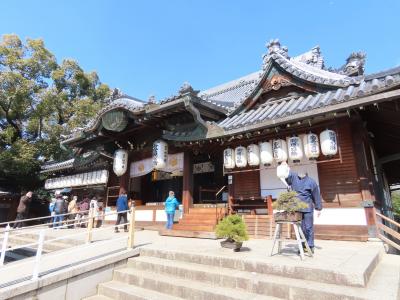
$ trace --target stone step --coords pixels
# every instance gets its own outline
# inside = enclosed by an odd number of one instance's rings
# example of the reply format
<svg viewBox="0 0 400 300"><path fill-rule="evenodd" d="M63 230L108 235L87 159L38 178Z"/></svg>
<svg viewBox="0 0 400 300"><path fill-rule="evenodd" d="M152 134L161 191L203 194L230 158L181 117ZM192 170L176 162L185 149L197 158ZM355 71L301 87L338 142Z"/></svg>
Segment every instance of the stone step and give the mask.
<svg viewBox="0 0 400 300"><path fill-rule="evenodd" d="M82 240L67 238L63 239L58 241L58 242L70 245L75 245L75 246L84 244L84 241ZM59 236L55 233L58 231L52 231L48 233L46 231L45 240L47 240L56 238ZM27 233L22 236L33 239L38 240L39 235L34 233ZM71 231L71 233L75 233L73 232Z"/></svg>
<svg viewBox="0 0 400 300"><path fill-rule="evenodd" d="M236 300L255 299L259 300L278 299L273 297L256 294L229 288L223 288L200 281L193 281L188 279L184 279L162 274L155 274L151 272L143 271L138 272L138 271L132 268L125 268L114 271L114 280L137 286L151 290L166 293L172 296L187 299L202 299L225 300ZM158 298L162 300L166 298Z"/></svg>
<svg viewBox="0 0 400 300"><path fill-rule="evenodd" d="M215 286L219 286L223 289L227 288L236 289L252 293L271 296L284 299L307 299L311 300L328 299L332 300L349 299L355 300L364 299L374 299L366 295L365 288L357 287L350 287L324 283L312 282L303 280L251 272L239 271L232 272L232 269L219 267L215 267L193 263L180 262L152 257L139 257L128 259L128 266L139 271L144 271L156 273L158 279L158 274L167 275L180 278L207 283ZM365 294L364 297L359 297L360 294ZM384 298L388 300L393 298Z"/></svg>
<svg viewBox="0 0 400 300"><path fill-rule="evenodd" d="M99 294L108 298L105 299L124 300L128 299L131 300L178 300L183 299L177 297L171 296L167 294L152 290L143 288L138 286L131 285L123 282L113 280L109 282L103 283L99 285ZM97 300L96 298L89 300Z"/></svg>
<svg viewBox="0 0 400 300"><path fill-rule="evenodd" d="M93 296L88 297L81 299L84 300L113 300L113 298L110 298L106 296L102 295L95 295Z"/></svg>
<svg viewBox="0 0 400 300"><path fill-rule="evenodd" d="M217 238L214 232L205 231L201 231L181 230L176 230L172 229L172 230L161 229L160 231L159 229L159 235L166 236L182 237L193 238L212 239L217 239Z"/></svg>
<svg viewBox="0 0 400 300"><path fill-rule="evenodd" d="M9 236L8 240L8 244L13 247L22 245L26 244L30 244L38 241L37 240L37 239L30 238L22 236ZM45 252L56 251L68 248L72 246L74 246L66 243L63 243L59 241L53 241L55 242L44 243L44 244L43 248ZM29 247L29 248L36 249L38 245L34 245Z"/></svg>
<svg viewBox="0 0 400 300"><path fill-rule="evenodd" d="M380 258L380 249L372 249L364 252L352 258L352 263L348 265L336 267L332 266L324 268L320 267L316 267L311 264L302 264L299 266L298 262L289 261L285 262L273 260L272 261L266 253L265 259L246 258L242 256L235 257L228 253L224 254L208 255L200 253L170 250L162 250L155 248L140 248L140 255L160 258L172 260L179 262L193 262L209 266L223 267L232 269L236 271L242 271L253 272L297 279L341 285L354 286L366 286L369 279Z"/></svg>

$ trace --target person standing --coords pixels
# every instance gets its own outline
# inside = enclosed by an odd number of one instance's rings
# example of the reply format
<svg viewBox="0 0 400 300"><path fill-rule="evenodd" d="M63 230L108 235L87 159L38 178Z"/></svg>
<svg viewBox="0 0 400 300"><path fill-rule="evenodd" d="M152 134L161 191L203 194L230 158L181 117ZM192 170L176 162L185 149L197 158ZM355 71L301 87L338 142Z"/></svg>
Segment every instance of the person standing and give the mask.
<svg viewBox="0 0 400 300"><path fill-rule="evenodd" d="M27 214L30 202L31 202L32 196L32 191L28 191L25 195L20 198L20 200L19 204L17 208L17 215L15 221L13 228L19 228L24 226L25 225L23 221L23 220L27 218Z"/></svg>
<svg viewBox="0 0 400 300"><path fill-rule="evenodd" d="M83 199L79 204L79 217L78 215L79 222L78 222L80 227L86 227L86 225L88 222L87 218L86 217L88 216L89 204L89 198L86 196L85 195Z"/></svg>
<svg viewBox="0 0 400 300"><path fill-rule="evenodd" d="M97 223L92 225L95 226L97 228L99 213L99 208L98 201L96 196L93 196L90 202L90 209L94 210L93 211L94 221Z"/></svg>
<svg viewBox="0 0 400 300"><path fill-rule="evenodd" d="M76 215L78 211L78 207L77 202L78 198L77 196L73 196L72 200L69 202L68 207L68 214L69 212L68 218L69 228L74 228L75 226L75 221Z"/></svg>
<svg viewBox="0 0 400 300"><path fill-rule="evenodd" d="M51 218L50 217L49 227L51 228L53 226L55 211L54 213L54 208L56 200L55 198L51 198L51 200L49 204L49 210Z"/></svg>
<svg viewBox="0 0 400 300"><path fill-rule="evenodd" d="M173 224L174 220L174 217L176 209L179 208L180 203L178 201L175 197L175 194L172 190L171 192L170 190L169 195L164 203L165 209L165 210L167 217L166 229L172 229Z"/></svg>
<svg viewBox="0 0 400 300"><path fill-rule="evenodd" d="M119 233L118 225L121 224L121 221L123 221L124 227L124 231L128 233L127 224L127 217L128 203L127 194L125 191L121 191L121 192L116 202L117 210L118 214L117 216L117 220L115 226L115 233Z"/></svg>
<svg viewBox="0 0 400 300"><path fill-rule="evenodd" d="M300 211L303 217L302 220L301 227L311 251L314 253L314 209L317 210L317 217L319 217L322 209L322 203L320 195L320 191L318 186L315 180L310 177L305 173L297 173L290 170L286 162L282 162L281 166L288 168L288 174L285 180L292 190L296 192L299 199L308 205L308 207ZM303 246L304 249L304 243Z"/></svg>
<svg viewBox="0 0 400 300"><path fill-rule="evenodd" d="M54 207L55 216L54 217L53 228L58 229L62 224L64 217L63 213L64 214L65 214L67 210L67 204L62 195L60 194L62 193L57 192L56 195L56 201Z"/></svg>

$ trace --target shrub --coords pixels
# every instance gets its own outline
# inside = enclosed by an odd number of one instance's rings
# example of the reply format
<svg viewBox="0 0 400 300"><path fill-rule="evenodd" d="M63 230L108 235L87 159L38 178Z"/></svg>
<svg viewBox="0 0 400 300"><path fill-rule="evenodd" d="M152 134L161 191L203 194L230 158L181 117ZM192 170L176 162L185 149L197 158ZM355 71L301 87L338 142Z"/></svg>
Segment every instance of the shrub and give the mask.
<svg viewBox="0 0 400 300"><path fill-rule="evenodd" d="M295 191L291 191L289 192L284 192L280 194L277 200L273 203L273 207L274 209L283 211L291 213L302 210L303 209L308 208L308 205L302 201L297 197L297 193Z"/></svg>
<svg viewBox="0 0 400 300"><path fill-rule="evenodd" d="M242 219L240 215L229 215L219 222L216 228L216 234L218 238L227 238L228 240L232 240L236 242L242 242L249 239L246 226Z"/></svg>

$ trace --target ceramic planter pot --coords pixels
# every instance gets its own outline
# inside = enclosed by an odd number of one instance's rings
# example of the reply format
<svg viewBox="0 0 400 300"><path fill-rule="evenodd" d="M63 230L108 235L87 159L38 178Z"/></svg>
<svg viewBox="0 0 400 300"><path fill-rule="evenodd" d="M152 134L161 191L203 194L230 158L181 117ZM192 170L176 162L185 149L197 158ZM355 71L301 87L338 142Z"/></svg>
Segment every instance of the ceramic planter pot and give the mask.
<svg viewBox="0 0 400 300"><path fill-rule="evenodd" d="M299 212L278 212L274 214L274 218L275 222L298 222L302 220L302 214Z"/></svg>
<svg viewBox="0 0 400 300"><path fill-rule="evenodd" d="M243 243L241 242L236 242L233 240L228 239L220 242L221 246L221 247L226 248L232 249L236 252L240 251L240 247L241 248Z"/></svg>

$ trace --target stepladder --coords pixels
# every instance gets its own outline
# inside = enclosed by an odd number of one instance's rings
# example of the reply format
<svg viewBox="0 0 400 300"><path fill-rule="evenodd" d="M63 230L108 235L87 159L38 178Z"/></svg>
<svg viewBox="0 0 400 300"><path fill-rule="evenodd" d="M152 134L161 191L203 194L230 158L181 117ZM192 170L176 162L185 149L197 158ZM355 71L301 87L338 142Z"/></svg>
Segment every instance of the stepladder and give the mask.
<svg viewBox="0 0 400 300"><path fill-rule="evenodd" d="M297 245L300 255L300 256L303 261L305 255L303 245L310 257L313 257L313 254L308 244L304 234L301 228L301 222L289 221L280 221L276 223L275 231L273 238L273 243L270 256L274 256L274 250L277 243L278 249L277 254L282 253L282 243L285 242L295 241ZM296 240L287 239L283 239L282 235L283 225L287 224L289 228L292 226L295 234Z"/></svg>

